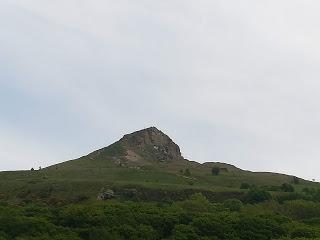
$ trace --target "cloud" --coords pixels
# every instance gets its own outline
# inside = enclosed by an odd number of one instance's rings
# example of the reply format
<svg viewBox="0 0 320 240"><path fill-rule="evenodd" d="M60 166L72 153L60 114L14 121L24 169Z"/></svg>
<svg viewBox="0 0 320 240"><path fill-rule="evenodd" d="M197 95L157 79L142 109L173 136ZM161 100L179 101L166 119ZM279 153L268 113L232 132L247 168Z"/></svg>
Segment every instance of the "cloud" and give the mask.
<svg viewBox="0 0 320 240"><path fill-rule="evenodd" d="M26 169L37 168L46 162L51 164L59 160L65 154L54 152L39 139L34 139L28 138L22 134L18 133L13 129L10 128L10 126L1 126L0 146L1 150L0 153L1 165L1 169L7 170Z"/></svg>
<svg viewBox="0 0 320 240"><path fill-rule="evenodd" d="M67 1L13 0L0 2L0 71L1 110L0 127L13 129L21 134L13 139L28 138L45 143L48 153L57 152L60 161L87 153L96 148L109 144L128 132L152 125L156 125L165 131L181 145L185 157L199 161L226 161L247 169L284 172L310 178L317 175L316 169L320 167L317 160L320 153L317 149L319 141L319 84L318 79L319 51L317 47L320 37L316 24L319 19L316 0L305 3L298 1L266 2L246 1L162 1L155 3L144 1ZM0 165L0 169L25 168L25 160L20 160L8 165ZM28 159L43 159L44 154L22 150ZM40 160L42 165L52 164L51 160ZM14 147L9 151L14 159Z"/></svg>

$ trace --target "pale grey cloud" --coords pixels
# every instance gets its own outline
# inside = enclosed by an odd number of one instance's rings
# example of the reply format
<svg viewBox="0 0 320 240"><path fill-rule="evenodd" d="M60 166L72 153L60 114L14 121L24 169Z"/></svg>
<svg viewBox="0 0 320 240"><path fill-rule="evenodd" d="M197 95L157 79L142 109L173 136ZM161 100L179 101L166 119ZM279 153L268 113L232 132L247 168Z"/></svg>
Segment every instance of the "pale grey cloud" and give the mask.
<svg viewBox="0 0 320 240"><path fill-rule="evenodd" d="M174 138L181 146L185 157L199 161L225 161L246 169L284 172L308 178L317 178L320 135L319 95L320 91L319 74L320 55L318 44L320 38L318 9L320 5L317 1L211 1L207 0L193 1L104 1L100 0L88 1L71 0L67 1L20 0L0 1L0 82L1 92L0 127L7 130L0 138L0 142L12 135L6 156L1 155L1 163L8 157L21 160L0 165L0 169L25 168L33 163L44 165L78 156L112 142L125 133L155 124ZM23 145L24 139L32 139L30 151L24 147L19 151L13 151ZM37 142L42 150L37 152Z"/></svg>

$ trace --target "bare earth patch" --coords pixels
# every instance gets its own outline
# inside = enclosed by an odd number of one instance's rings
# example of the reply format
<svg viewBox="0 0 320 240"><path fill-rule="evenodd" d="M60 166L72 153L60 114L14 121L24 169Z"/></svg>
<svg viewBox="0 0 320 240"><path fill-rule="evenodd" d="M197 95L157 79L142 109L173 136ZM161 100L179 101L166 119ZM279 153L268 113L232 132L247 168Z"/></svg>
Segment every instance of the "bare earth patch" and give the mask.
<svg viewBox="0 0 320 240"><path fill-rule="evenodd" d="M133 151L131 150L127 150L127 153L126 158L128 161L137 162L141 160L142 160L141 156L140 156Z"/></svg>

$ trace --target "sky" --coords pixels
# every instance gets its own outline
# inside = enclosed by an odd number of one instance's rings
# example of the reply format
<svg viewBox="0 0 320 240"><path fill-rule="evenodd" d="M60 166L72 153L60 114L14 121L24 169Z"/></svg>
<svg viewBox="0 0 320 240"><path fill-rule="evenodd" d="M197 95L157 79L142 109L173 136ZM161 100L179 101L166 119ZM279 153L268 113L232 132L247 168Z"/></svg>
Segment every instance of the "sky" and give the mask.
<svg viewBox="0 0 320 240"><path fill-rule="evenodd" d="M213 161L226 162L247 170L286 173L309 179L319 180L320 158L320 14L320 3L315 0L302 1L290 0L271 1L253 0L197 0L163 0L159 1L103 0L0 0L0 170L11 170L37 168L79 157L99 148L106 146L121 138L125 134L154 125L170 136L180 147L185 158L200 162Z"/></svg>

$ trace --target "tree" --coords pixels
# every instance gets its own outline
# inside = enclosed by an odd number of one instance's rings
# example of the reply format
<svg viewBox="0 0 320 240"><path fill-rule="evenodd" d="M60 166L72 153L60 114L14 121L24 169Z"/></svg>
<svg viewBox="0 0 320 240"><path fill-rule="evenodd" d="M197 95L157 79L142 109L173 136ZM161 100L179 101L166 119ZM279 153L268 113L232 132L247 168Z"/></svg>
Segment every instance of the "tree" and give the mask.
<svg viewBox="0 0 320 240"><path fill-rule="evenodd" d="M179 224L181 225L176 225L173 231L173 234L172 239L179 240L188 240L190 239L195 240L200 239L200 238L195 231L195 230L191 225L187 225Z"/></svg>
<svg viewBox="0 0 320 240"><path fill-rule="evenodd" d="M219 175L220 171L220 168L218 167L213 167L211 171L213 176L214 174L215 176Z"/></svg>

